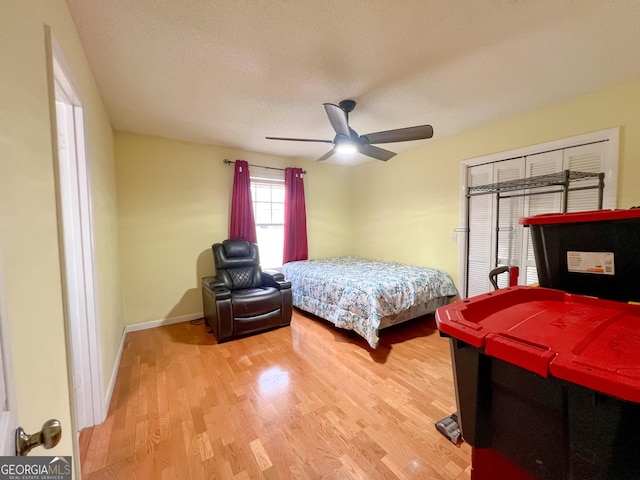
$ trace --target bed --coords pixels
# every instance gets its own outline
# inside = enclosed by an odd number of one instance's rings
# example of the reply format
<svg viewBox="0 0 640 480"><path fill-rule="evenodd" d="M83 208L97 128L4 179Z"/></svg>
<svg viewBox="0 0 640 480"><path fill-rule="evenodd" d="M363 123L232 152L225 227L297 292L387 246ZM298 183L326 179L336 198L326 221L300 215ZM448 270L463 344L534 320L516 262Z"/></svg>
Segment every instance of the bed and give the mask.
<svg viewBox="0 0 640 480"><path fill-rule="evenodd" d="M450 302L458 293L449 275L441 270L351 256L289 262L282 266L282 271L286 279L292 283L293 306L329 321L337 327L352 330L364 338L372 348L376 348L379 341L379 330L433 312L438 308Z"/></svg>

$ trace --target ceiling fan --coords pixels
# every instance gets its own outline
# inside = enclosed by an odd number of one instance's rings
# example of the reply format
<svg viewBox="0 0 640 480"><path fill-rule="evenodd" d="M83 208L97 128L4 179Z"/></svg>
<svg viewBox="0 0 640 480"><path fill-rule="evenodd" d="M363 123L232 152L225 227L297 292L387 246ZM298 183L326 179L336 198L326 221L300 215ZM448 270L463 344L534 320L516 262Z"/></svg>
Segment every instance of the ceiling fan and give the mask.
<svg viewBox="0 0 640 480"><path fill-rule="evenodd" d="M397 154L396 153L371 145L381 143L390 143L426 139L433 137L433 129L431 125L425 125L389 130L360 135L348 125L348 115L356 107L356 102L352 100L343 100L337 105L324 102L323 107L336 134L333 140L277 137L265 137L266 139L275 140L332 143L334 147L316 161L322 161L327 159L335 153L342 154L351 154L356 152L385 162Z"/></svg>

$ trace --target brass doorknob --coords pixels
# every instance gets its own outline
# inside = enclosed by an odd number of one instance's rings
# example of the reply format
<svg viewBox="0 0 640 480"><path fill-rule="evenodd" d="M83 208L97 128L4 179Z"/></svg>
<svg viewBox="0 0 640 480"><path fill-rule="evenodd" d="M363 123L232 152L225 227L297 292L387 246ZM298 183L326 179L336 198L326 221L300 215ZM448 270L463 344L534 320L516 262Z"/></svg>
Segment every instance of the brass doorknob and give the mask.
<svg viewBox="0 0 640 480"><path fill-rule="evenodd" d="M16 431L16 456L25 456L34 448L41 445L46 449L52 448L58 444L61 438L62 432L61 425L59 421L55 419L51 419L44 423L41 431L30 435L25 433L23 429L20 426Z"/></svg>

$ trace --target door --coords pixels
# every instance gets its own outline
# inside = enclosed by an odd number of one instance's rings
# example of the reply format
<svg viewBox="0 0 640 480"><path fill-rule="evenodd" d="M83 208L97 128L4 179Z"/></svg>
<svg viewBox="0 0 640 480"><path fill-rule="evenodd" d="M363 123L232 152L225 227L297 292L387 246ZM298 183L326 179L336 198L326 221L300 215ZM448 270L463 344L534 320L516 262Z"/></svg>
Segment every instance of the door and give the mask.
<svg viewBox="0 0 640 480"><path fill-rule="evenodd" d="M469 198L468 205L469 228L467 238L467 248L468 254L467 258L468 286L467 296L474 296L492 290L488 273L491 269L491 257L489 253L492 235L491 221L493 208L493 195L477 195ZM478 186L492 183L493 173L493 164L473 166L468 169L468 186Z"/></svg>
<svg viewBox="0 0 640 480"><path fill-rule="evenodd" d="M5 304L4 291L4 282L2 260L0 251L0 408L0 456L8 456L15 455L15 432L18 427L18 419L13 377L13 366L10 348L10 334L8 326L7 312Z"/></svg>
<svg viewBox="0 0 640 480"><path fill-rule="evenodd" d="M520 253L522 245L522 226L518 224L518 220L523 216L523 211L524 198L521 196L522 192L516 192L501 194L501 198L496 200L495 212L493 212L492 225L496 225L496 215L497 217L496 246L494 254L497 259L489 267L500 266L518 267L522 270L522 265ZM498 162L494 165L493 182L498 183L517 181L525 176L525 159L521 157ZM500 289L509 285L509 275L498 275L497 283ZM521 283L519 278L518 283Z"/></svg>
<svg viewBox="0 0 640 480"><path fill-rule="evenodd" d="M91 196L84 146L84 126L82 105L54 50L53 62L58 156L58 177L61 225L60 238L64 253L64 282L67 308L65 314L68 321L72 360L71 364L75 403L76 426L78 430L101 423L106 415L106 408L104 403L97 303L94 276L94 244Z"/></svg>
<svg viewBox="0 0 640 480"><path fill-rule="evenodd" d="M575 171L597 173L605 171L607 167L606 162L606 152L604 144L597 144L593 145L585 145L568 148L563 151L563 168ZM594 190L577 190L569 193L567 211L570 212L594 210L598 209L597 195L593 195ZM580 187L597 185L598 181L595 179L580 182ZM611 183L613 180L606 176L607 183Z"/></svg>
<svg viewBox="0 0 640 480"><path fill-rule="evenodd" d="M465 206L461 211L463 218L461 225L468 223L467 242L460 247L462 291L471 296L491 291L492 287L487 279L489 270L499 265L519 266L520 272L517 284L533 284L538 281L533 246L528 228L518 224L519 217L561 212L563 208L563 197L556 186L501 193L499 201L496 194L472 196L468 200L464 195L468 187L552 174L567 170L576 172L605 173L603 197L603 208L616 208L617 169L619 142L619 129L611 129L553 142L463 162L462 193L461 204ZM594 179L571 183L566 210L570 212L596 209L598 205L598 181ZM498 276L499 287L506 286L508 276Z"/></svg>
<svg viewBox="0 0 640 480"><path fill-rule="evenodd" d="M557 187L537 188L533 194L524 198L524 213L525 217L548 213L557 213L562 211L562 194L557 192ZM551 174L562 171L563 167L562 151L554 151L526 156L526 176L530 177ZM521 227L523 240L522 261L519 284L534 284L538 281L534 250L529 228L525 228ZM596 190L586 192L592 195L597 194ZM548 190L555 191L552 193L542 193Z"/></svg>

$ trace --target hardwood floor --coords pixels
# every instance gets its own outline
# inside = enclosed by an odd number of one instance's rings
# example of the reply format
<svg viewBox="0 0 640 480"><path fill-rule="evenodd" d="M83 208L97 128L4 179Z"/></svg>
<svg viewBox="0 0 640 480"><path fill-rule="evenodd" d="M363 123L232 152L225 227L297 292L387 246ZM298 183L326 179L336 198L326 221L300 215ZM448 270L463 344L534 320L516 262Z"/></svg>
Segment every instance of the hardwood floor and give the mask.
<svg viewBox="0 0 640 480"><path fill-rule="evenodd" d="M424 317L382 331L380 346L373 351L361 337L352 337L323 321L295 310L291 326L219 345L202 324L183 323L127 334L108 417L102 424L82 432L81 441L83 478L90 480L115 479L236 479L419 479L470 480L470 446L455 446L435 431L434 423L456 410L448 343L438 335L433 317Z"/></svg>

